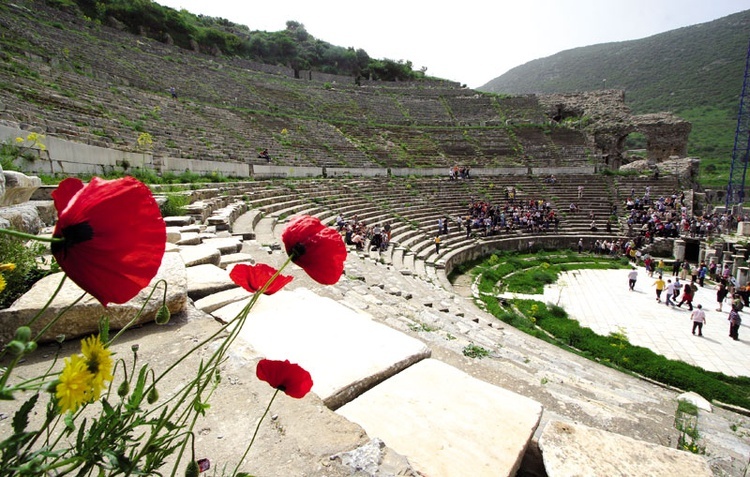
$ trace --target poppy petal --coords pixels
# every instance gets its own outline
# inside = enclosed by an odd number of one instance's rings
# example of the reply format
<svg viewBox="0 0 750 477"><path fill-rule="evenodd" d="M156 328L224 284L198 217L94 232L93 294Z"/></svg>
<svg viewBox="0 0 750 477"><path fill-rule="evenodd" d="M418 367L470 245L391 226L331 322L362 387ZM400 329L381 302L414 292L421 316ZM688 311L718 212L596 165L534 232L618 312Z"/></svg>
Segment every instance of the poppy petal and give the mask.
<svg viewBox="0 0 750 477"><path fill-rule="evenodd" d="M52 252L60 266L74 282L97 299L105 306L109 303L124 303L131 299L147 286L158 271L164 253L166 241L166 228L159 208L148 187L131 177L109 181L95 177L67 201L67 205L63 210L58 209L58 219L53 236L65 240L54 244ZM69 195L70 185L66 187L55 202L62 204Z"/></svg>
<svg viewBox="0 0 750 477"><path fill-rule="evenodd" d="M334 228L324 226L318 218L310 216L299 216L292 219L282 234L282 240L285 245L286 252L292 257L293 262L304 269L311 278L322 284L328 285L335 284L341 277L347 255L347 251L340 234Z"/></svg>
<svg viewBox="0 0 750 477"><path fill-rule="evenodd" d="M260 263L255 265L238 264L232 270L229 275L233 282L250 292L254 293L261 289L278 271L267 264ZM293 277L284 275L278 275L265 291L264 294L271 295L283 288L287 284L292 281Z"/></svg>
<svg viewBox="0 0 750 477"><path fill-rule="evenodd" d="M59 183L58 187L53 191L51 195L53 199L55 208L59 213L65 209L70 201L76 193L84 187L84 183L78 178L67 178Z"/></svg>
<svg viewBox="0 0 750 477"><path fill-rule="evenodd" d="M266 382L272 387L280 390L284 392L292 398L301 399L311 390L313 383L311 376L307 371L297 364L291 363L287 360L282 361L263 359L258 362L256 369L256 374L259 379Z"/></svg>

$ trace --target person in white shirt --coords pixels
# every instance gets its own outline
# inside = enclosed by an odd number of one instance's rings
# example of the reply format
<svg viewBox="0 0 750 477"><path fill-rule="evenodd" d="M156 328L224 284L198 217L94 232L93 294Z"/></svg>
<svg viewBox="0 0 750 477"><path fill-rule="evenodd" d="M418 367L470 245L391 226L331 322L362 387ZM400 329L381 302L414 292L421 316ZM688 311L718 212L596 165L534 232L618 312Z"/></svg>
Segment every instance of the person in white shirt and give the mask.
<svg viewBox="0 0 750 477"><path fill-rule="evenodd" d="M629 289L630 291L634 291L634 287L637 280L637 275L638 273L636 269L632 269L628 274L629 284Z"/></svg>
<svg viewBox="0 0 750 477"><path fill-rule="evenodd" d="M692 311L691 318L693 323L692 330L692 334L695 335L696 333L696 328L698 331L698 336L702 336L702 328L706 322L706 317L705 313L702 309L702 305L698 304L695 310Z"/></svg>

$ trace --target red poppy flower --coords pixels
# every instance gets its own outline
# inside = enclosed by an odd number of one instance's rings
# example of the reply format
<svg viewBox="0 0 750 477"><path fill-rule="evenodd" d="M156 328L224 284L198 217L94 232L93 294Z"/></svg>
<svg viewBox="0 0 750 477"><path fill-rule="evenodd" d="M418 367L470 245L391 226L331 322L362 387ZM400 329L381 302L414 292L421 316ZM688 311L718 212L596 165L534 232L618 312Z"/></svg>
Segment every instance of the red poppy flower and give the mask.
<svg viewBox="0 0 750 477"><path fill-rule="evenodd" d="M95 177L86 186L77 178L64 179L52 194L59 218L52 237L64 239L51 245L52 252L60 266L74 282L106 306L110 303L125 303L148 285L159 269L165 249L166 239L166 228L159 208L148 187L131 177L108 181Z"/></svg>
<svg viewBox="0 0 750 477"><path fill-rule="evenodd" d="M260 263L256 265L237 264L232 270L229 275L233 282L250 292L254 293L261 289L271 278L278 271L267 264ZM271 295L282 289L287 284L292 281L293 277L284 275L278 275L265 291L264 294Z"/></svg>
<svg viewBox="0 0 750 477"><path fill-rule="evenodd" d="M271 386L286 393L288 395L293 398L301 399L311 390L313 383L311 376L307 371L297 364L291 363L287 360L283 361L263 359L258 362L256 370L256 374L259 379L266 382Z"/></svg>
<svg viewBox="0 0 750 477"><path fill-rule="evenodd" d="M334 229L326 226L317 218L311 216L303 215L291 220L282 234L282 238L287 254L291 256L293 262L303 268L311 278L322 284L328 285L335 284L343 274L343 265L347 255L347 250L339 233Z"/></svg>

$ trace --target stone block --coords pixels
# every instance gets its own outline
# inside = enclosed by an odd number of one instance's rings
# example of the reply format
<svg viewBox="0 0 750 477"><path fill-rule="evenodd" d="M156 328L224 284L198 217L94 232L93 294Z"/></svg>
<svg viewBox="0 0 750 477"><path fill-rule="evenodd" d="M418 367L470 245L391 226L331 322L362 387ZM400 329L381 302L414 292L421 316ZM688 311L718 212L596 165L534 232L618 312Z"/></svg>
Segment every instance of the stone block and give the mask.
<svg viewBox="0 0 750 477"><path fill-rule="evenodd" d="M69 339L98 332L99 319L105 314L109 317L111 330L122 329L140 310L157 281L164 279L169 285L167 289L167 306L172 314L183 311L187 303L187 281L185 267L182 260L175 254L165 254L157 274L148 286L132 299L124 304L110 303L106 309L92 296L87 295L64 314L44 335L40 341L51 341L58 335L64 335ZM62 279L63 273L55 273L40 280L10 307L0 311L0 344L5 344L13 337L17 327L25 324L38 313L53 294ZM71 305L85 292L70 280L66 280L57 296L32 327L34 334L38 332L58 315L62 310ZM153 321L162 303L162 293L158 291L146 305L135 325Z"/></svg>
<svg viewBox="0 0 750 477"><path fill-rule="evenodd" d="M190 232L183 232L178 240L176 244L180 246L185 245L197 245L201 244L202 240L198 233Z"/></svg>
<svg viewBox="0 0 750 477"><path fill-rule="evenodd" d="M177 244L178 241L181 240L182 236L178 227L171 226L166 228L167 238L167 243Z"/></svg>
<svg viewBox="0 0 750 477"><path fill-rule="evenodd" d="M227 269L231 265L242 263L251 265L255 265L255 261L252 255L245 253L233 253L226 255L222 255L219 266L222 268Z"/></svg>
<svg viewBox="0 0 750 477"><path fill-rule="evenodd" d="M185 226L193 224L194 220L192 216L167 216L169 217L164 217L164 221L168 227L173 226Z"/></svg>
<svg viewBox="0 0 750 477"><path fill-rule="evenodd" d="M204 245L196 245L194 246L186 246L180 247L180 253L187 267L191 267L197 265L210 263L218 266L220 262L221 254L216 248Z"/></svg>
<svg viewBox="0 0 750 477"><path fill-rule="evenodd" d="M248 291L239 287L235 287L216 293L204 297L195 301L194 306L198 309L206 313L210 313L223 307L236 302L247 299L249 295Z"/></svg>
<svg viewBox="0 0 750 477"><path fill-rule="evenodd" d="M586 477L595 477L613 475L674 477L708 477L713 475L705 457L687 452L633 439L625 436L581 425L552 420L546 425L539 440L539 446L542 452L545 468L549 477L575 476Z"/></svg>
<svg viewBox="0 0 750 477"><path fill-rule="evenodd" d="M292 291L282 290L272 295L264 295L259 299L241 331L241 338L255 348L259 354L271 359L288 359L299 364L311 373L314 383L312 391L322 398L328 407L336 408L349 401L377 383L394 375L412 364L430 356L430 350L420 341L372 320L370 315L353 310L329 298L320 297L306 288L298 288ZM213 315L230 322L248 302L249 298L214 311Z"/></svg>
<svg viewBox="0 0 750 477"><path fill-rule="evenodd" d="M32 195L42 184L40 178L36 176L29 176L20 172L14 171L0 171L4 177L5 189L4 194L0 195L0 207L9 206L24 203L29 201Z"/></svg>
<svg viewBox="0 0 750 477"><path fill-rule="evenodd" d="M380 438L391 448L407 457L414 467L424 475L459 476L512 476L516 474L525 451L541 418L542 406L538 402L477 379L443 362L429 359L415 364L393 377L381 383L336 411L352 421L361 425L372 438Z"/></svg>
<svg viewBox="0 0 750 477"><path fill-rule="evenodd" d="M188 295L191 299L196 300L221 291L237 287L237 286L229 277L229 273L225 270L213 264L202 264L187 268L187 287Z"/></svg>
<svg viewBox="0 0 750 477"><path fill-rule="evenodd" d="M242 241L237 238L232 237L228 238L216 238L204 239L203 242L204 245L211 246L219 250L222 255L231 254L237 253L241 251L242 247Z"/></svg>

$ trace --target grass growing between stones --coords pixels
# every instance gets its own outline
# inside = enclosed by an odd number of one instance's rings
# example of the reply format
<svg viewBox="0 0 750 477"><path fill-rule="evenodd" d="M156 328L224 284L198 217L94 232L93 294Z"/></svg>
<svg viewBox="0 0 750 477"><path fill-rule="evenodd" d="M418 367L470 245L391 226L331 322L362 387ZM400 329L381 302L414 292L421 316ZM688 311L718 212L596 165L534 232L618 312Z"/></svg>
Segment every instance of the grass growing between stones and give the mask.
<svg viewBox="0 0 750 477"><path fill-rule="evenodd" d="M674 426L679 432L677 448L697 454L705 454L705 447L698 444L700 438L700 434L698 430L698 407L694 404L687 401L680 400L675 414L675 421Z"/></svg>
<svg viewBox="0 0 750 477"><path fill-rule="evenodd" d="M728 376L722 373L708 371L681 361L667 359L647 348L630 344L625 333L621 330L606 336L596 334L590 328L581 326L578 322L569 318L566 311L558 306L528 299L500 300L496 296L500 281L504 283L509 291L517 291L499 270L505 270L518 274L520 264L528 265L534 261L518 254L510 260L513 265L500 267L499 258L486 260L493 263L477 266L480 306L500 320L522 331L572 352L609 366L638 375L681 389L698 393L707 399L750 409L750 378ZM582 263L577 263L578 268L588 268ZM489 278L483 278L484 272L489 272ZM578 260L579 256L575 254L574 259Z"/></svg>

